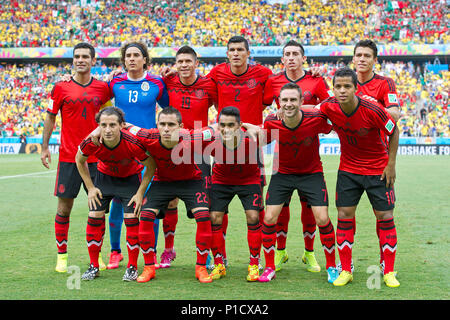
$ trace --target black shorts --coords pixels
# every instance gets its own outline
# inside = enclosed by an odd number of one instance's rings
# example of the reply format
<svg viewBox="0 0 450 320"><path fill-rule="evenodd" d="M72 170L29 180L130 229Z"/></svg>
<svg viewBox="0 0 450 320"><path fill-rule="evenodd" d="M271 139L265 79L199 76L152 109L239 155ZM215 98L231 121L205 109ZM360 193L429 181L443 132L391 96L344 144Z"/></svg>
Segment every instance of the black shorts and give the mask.
<svg viewBox="0 0 450 320"><path fill-rule="evenodd" d="M243 185L235 185L213 184L211 188L210 207L210 211L214 211L223 212L227 211L229 203L230 203L236 194L238 196L243 206L244 210L254 210L259 211L262 205L262 189L259 184Z"/></svg>
<svg viewBox="0 0 450 320"><path fill-rule="evenodd" d="M141 173L126 177L116 177L105 174L99 171L98 170L93 184L102 192L102 199L100 199L101 205L90 211L108 211L111 200L115 198L122 203L124 213L132 213L134 210L134 203L131 207L127 205L132 197L134 196L139 188L141 181Z"/></svg>
<svg viewBox="0 0 450 320"><path fill-rule="evenodd" d="M381 175L360 175L338 170L338 174L336 188L336 207L350 207L355 206L358 204L363 193L365 190L373 208L378 211L387 211L392 210L395 206L395 193L393 188L386 188L386 180L380 180Z"/></svg>
<svg viewBox="0 0 450 320"><path fill-rule="evenodd" d="M180 181L153 181L144 200L143 209L157 209L161 211L156 218L160 219L164 218L164 212L171 200L178 198L184 202L189 218L193 218L192 209L203 207L209 208L209 197L203 180L184 180Z"/></svg>
<svg viewBox="0 0 450 320"><path fill-rule="evenodd" d="M56 177L54 195L61 198L69 198L73 199L77 197L79 193L82 184L84 189L87 193L87 190L77 168L76 163L64 162L59 162ZM89 172L92 180L94 181L97 170L97 163L88 163Z"/></svg>
<svg viewBox="0 0 450 320"><path fill-rule="evenodd" d="M298 196L307 200L308 204L312 206L328 206L328 195L323 173L321 172L310 174L304 174L300 175L276 173L271 178L267 193L266 205L278 205L289 202L294 190L297 190Z"/></svg>

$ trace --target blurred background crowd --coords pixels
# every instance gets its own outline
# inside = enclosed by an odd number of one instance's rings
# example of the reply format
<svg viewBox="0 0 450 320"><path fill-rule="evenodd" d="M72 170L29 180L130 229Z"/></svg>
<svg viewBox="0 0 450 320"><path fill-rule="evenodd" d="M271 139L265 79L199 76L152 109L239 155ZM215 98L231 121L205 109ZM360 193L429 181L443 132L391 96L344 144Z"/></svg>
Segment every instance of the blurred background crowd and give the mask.
<svg viewBox="0 0 450 320"><path fill-rule="evenodd" d="M103 47L120 46L125 41L140 39L152 46L178 47L183 45L200 46L224 46L230 36L239 34L245 36L253 46L270 45L282 45L294 37L305 45L333 45L352 44L363 38L370 38L380 44L392 42L438 44L449 43L449 17L447 0L422 0L402 1L380 0L295 0L283 5L284 1L254 0L235 1L231 0L132 0L128 1L118 0L97 1L93 0L59 1L43 0L0 0L0 47L71 47L79 41L88 41L95 46Z"/></svg>
<svg viewBox="0 0 450 320"><path fill-rule="evenodd" d="M306 45L351 45L364 38L371 38L379 44L401 43L428 44L449 44L449 0L424 0L402 1L376 0L298 0L294 1L258 0L237 1L187 0L133 0L128 1L114 0L100 1L90 0L62 1L40 0L0 0L0 47L72 47L80 41L87 41L97 47L120 47L125 41L137 40L144 41L151 47L178 47L186 44L193 46L224 46L232 35L243 35L252 46L282 46L292 38ZM429 72L424 63L411 62L389 62L384 60L376 66L376 73L393 78L397 86L402 114L399 125L403 137L449 137L448 94L450 90L450 73L446 71L438 73ZM0 64L0 137L41 135L49 94L55 82L60 80L63 74L71 73L71 63L49 64L33 62L19 64L4 62ZM334 72L343 62L316 62L309 59L307 66L320 66L329 85ZM115 66L105 66L99 61L97 77L102 78ZM214 64L200 63L199 73L207 74ZM152 63L149 72L159 75L162 64ZM266 65L276 72L282 70L281 62ZM61 123L58 116L56 132ZM274 105L265 112L273 111Z"/></svg>

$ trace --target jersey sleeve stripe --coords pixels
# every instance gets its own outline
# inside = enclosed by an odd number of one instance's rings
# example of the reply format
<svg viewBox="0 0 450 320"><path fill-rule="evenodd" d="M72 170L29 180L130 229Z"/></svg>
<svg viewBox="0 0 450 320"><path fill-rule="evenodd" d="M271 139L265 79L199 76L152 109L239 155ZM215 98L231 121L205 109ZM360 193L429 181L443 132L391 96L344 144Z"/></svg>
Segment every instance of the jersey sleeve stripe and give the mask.
<svg viewBox="0 0 450 320"><path fill-rule="evenodd" d="M368 101L362 101L361 105L375 112L383 121L387 121L388 119L386 115L383 112L380 107L367 102Z"/></svg>

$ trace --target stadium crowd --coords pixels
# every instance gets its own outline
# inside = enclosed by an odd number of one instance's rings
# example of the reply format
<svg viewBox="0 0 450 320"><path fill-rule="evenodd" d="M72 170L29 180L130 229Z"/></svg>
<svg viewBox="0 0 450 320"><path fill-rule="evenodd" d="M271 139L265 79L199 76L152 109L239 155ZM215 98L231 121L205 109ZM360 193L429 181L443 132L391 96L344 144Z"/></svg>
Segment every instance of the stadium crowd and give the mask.
<svg viewBox="0 0 450 320"><path fill-rule="evenodd" d="M47 0L0 0L0 47L73 47L77 42L86 41L98 47L121 46L124 41L143 40L153 47L158 46L178 47L183 45L198 46L225 46L228 38L233 35L239 34L245 37L252 46L265 45L281 45L294 38L306 45L332 45L353 44L364 38L370 38L380 44L396 42L422 44L440 44L449 42L447 4L446 0L424 0L402 1L380 0L342 0L338 1L322 0L272 1L265 0L225 1L202 0L168 1L145 0L125 1L119 0L97 1L93 0L52 2Z"/></svg>
<svg viewBox="0 0 450 320"><path fill-rule="evenodd" d="M402 115L400 122L401 134L405 137L450 137L450 132L448 108L448 92L450 92L450 72L443 72L436 74L427 71L423 65L415 65L411 62L383 62L376 66L376 72L393 78L397 86ZM60 80L64 74L71 73L71 64L61 64L57 65L32 63L23 65L10 64L0 65L0 131L2 137L19 136L23 134L27 136L42 135L43 123L48 103L48 96L54 83ZM312 61L304 67L320 67L330 87L333 74L344 63L319 63ZM98 78L105 79L110 69L103 66L96 67L94 72ZM203 74L207 74L214 64L201 63L198 69ZM159 74L162 67L167 65L153 63L148 72ZM279 72L283 67L281 63L266 65L275 72ZM57 117L56 132L60 127L60 117ZM275 105L265 111L268 113L274 110ZM211 111L211 119L214 119L214 111Z"/></svg>

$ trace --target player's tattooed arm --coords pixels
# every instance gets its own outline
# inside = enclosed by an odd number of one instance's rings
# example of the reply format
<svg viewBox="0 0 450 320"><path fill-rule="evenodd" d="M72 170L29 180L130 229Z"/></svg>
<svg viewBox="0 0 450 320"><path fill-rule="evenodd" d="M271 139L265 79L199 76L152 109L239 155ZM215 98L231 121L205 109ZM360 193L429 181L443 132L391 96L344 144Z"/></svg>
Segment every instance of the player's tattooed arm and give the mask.
<svg viewBox="0 0 450 320"><path fill-rule="evenodd" d="M265 137L264 130L259 126L248 123L242 123L242 127L246 129L246 134L247 134L251 137L253 141L258 141L262 142L266 140Z"/></svg>
<svg viewBox="0 0 450 320"><path fill-rule="evenodd" d="M49 164L51 163L51 154L49 150L49 141L55 125L56 119L56 115L51 114L47 112L46 118L44 122L44 126L42 142L41 159L42 164L48 169L50 168Z"/></svg>
<svg viewBox="0 0 450 320"><path fill-rule="evenodd" d="M399 131L397 127L394 130L393 134L389 137L389 158L388 163L383 172L381 178L381 180L386 179L386 187L393 187L396 179L396 168L395 170L396 163L396 159L399 142Z"/></svg>

